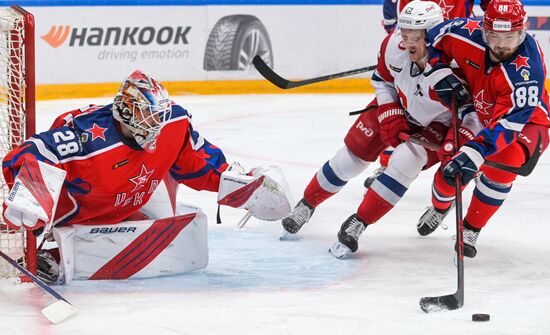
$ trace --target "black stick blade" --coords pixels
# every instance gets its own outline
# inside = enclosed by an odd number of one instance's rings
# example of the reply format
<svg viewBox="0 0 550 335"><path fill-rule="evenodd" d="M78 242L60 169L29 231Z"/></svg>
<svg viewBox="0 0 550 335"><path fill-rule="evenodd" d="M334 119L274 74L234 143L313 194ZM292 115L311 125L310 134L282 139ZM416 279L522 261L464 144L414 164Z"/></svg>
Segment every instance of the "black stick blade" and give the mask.
<svg viewBox="0 0 550 335"><path fill-rule="evenodd" d="M518 167L511 167L497 162L489 161L486 162L487 165L495 168L514 173L521 176L526 176L530 175L536 166L541 154L542 148L542 139L539 133L535 151L533 153L529 158L527 162L525 162L522 166Z"/></svg>
<svg viewBox="0 0 550 335"><path fill-rule="evenodd" d="M273 71L263 60L258 54L253 59L253 64L259 73L265 78L273 84L278 87L282 89L288 89L291 82L283 78Z"/></svg>
<svg viewBox="0 0 550 335"><path fill-rule="evenodd" d="M437 312L445 310L455 310L461 308L463 305L463 299L459 299L456 293L452 294L443 296L431 297L424 297L420 299L420 307L425 313Z"/></svg>
<svg viewBox="0 0 550 335"><path fill-rule="evenodd" d="M256 55L253 59L253 63L258 72L266 79L276 86L282 89L289 89L325 81L349 76L369 71L372 71L376 69L376 65L346 71L322 76L303 80L293 81L285 79L279 75L269 67L259 55Z"/></svg>

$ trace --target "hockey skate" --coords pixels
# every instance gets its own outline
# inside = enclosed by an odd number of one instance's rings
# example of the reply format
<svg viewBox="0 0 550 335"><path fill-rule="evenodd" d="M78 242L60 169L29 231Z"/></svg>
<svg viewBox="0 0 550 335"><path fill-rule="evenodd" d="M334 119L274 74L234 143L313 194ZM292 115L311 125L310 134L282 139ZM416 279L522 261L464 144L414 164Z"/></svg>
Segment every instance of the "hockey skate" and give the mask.
<svg viewBox="0 0 550 335"><path fill-rule="evenodd" d="M464 228L463 232L464 250L464 256L466 257L473 258L477 255L477 251L475 246L480 232L471 230L465 227Z"/></svg>
<svg viewBox="0 0 550 335"><path fill-rule="evenodd" d="M303 225L309 221L314 212L315 208L309 205L306 200L302 198L287 217L282 220L282 225L285 230L282 236L281 235L281 240L290 239L301 229Z"/></svg>
<svg viewBox="0 0 550 335"><path fill-rule="evenodd" d="M441 225L443 229L447 229L447 226L441 223L444 219L451 211L454 207L454 202L445 212L441 212L434 208L434 206L430 206L420 218L417 224L417 229L418 233L422 236L426 236L432 233Z"/></svg>
<svg viewBox="0 0 550 335"><path fill-rule="evenodd" d="M63 276L61 271L59 265L55 259L48 251L42 250L37 253L37 277L43 281L49 284L63 284Z"/></svg>
<svg viewBox="0 0 550 335"><path fill-rule="evenodd" d="M338 233L338 242L335 242L329 250L330 253L337 258L342 258L350 253L356 252L358 248L358 240L363 231L365 230L366 226L363 222L357 215L358 214L353 214L343 223L339 232Z"/></svg>
<svg viewBox="0 0 550 335"><path fill-rule="evenodd" d="M380 167L373 171L373 173L371 176L367 177L365 181L364 182L364 186L365 188L369 188L374 181L386 170L386 167L384 166L380 166Z"/></svg>

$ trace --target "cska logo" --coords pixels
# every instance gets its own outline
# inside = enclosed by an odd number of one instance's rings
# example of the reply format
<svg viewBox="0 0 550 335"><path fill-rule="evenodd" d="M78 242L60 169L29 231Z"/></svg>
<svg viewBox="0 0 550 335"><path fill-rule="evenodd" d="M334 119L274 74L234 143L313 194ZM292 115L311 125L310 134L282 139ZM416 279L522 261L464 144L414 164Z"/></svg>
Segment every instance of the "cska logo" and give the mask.
<svg viewBox="0 0 550 335"><path fill-rule="evenodd" d="M70 31L70 27L69 25L61 26L57 26L53 25L52 27L51 25L50 31L45 35L41 36L41 38L54 48L56 48L60 46L60 45L64 43L68 36Z"/></svg>
<svg viewBox="0 0 550 335"><path fill-rule="evenodd" d="M155 169L148 171L144 164L142 164L141 170L139 175L129 179L134 185L134 189L130 192L132 193L146 185L149 179L152 175L154 173Z"/></svg>

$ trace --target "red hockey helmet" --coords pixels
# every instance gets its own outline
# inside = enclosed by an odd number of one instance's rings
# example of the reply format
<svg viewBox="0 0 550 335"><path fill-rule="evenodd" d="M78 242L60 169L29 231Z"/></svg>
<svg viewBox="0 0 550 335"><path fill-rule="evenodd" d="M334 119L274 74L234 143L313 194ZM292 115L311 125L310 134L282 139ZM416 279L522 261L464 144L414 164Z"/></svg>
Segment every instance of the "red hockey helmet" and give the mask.
<svg viewBox="0 0 550 335"><path fill-rule="evenodd" d="M519 0L491 0L487 6L483 19L483 28L488 31L503 32L517 31L525 28L525 24L527 17L522 2Z"/></svg>

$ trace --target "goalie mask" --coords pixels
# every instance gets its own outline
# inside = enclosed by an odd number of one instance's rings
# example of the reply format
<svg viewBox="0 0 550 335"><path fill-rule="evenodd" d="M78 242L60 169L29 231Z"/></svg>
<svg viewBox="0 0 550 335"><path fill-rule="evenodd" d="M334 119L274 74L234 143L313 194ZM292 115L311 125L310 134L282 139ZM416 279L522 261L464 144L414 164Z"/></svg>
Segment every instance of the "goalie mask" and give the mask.
<svg viewBox="0 0 550 335"><path fill-rule="evenodd" d="M156 140L162 128L171 115L171 102L166 91L162 85L149 76L137 69L123 82L113 102L113 115L116 120L129 129L137 143L147 152L152 152L155 150Z"/></svg>

